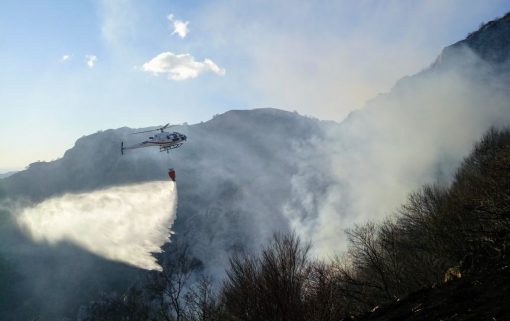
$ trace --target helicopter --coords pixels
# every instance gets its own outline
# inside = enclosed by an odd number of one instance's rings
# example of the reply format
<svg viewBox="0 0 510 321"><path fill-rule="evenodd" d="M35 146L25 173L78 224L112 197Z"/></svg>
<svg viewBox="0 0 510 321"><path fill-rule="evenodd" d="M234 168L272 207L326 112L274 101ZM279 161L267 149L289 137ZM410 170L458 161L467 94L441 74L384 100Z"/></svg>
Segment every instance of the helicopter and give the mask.
<svg viewBox="0 0 510 321"><path fill-rule="evenodd" d="M124 142L121 142L121 154L123 155L125 150L141 148L155 146L159 147L160 152L166 151L168 154L170 150L180 147L187 139L186 135L176 132L172 132L172 133L164 131L170 125L169 123L161 127L151 130L136 132L131 134L138 134L152 132L157 131L161 132L152 136L147 140L140 143L129 146L124 147Z"/></svg>

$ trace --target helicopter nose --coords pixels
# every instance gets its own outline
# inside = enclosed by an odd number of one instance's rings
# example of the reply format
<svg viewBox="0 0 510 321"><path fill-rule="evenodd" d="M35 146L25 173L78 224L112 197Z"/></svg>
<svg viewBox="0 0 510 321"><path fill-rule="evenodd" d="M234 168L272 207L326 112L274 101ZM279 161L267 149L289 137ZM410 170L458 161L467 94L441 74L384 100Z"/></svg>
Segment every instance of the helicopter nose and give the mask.
<svg viewBox="0 0 510 321"><path fill-rule="evenodd" d="M181 139L185 141L187 140L187 137L185 135L181 135Z"/></svg>

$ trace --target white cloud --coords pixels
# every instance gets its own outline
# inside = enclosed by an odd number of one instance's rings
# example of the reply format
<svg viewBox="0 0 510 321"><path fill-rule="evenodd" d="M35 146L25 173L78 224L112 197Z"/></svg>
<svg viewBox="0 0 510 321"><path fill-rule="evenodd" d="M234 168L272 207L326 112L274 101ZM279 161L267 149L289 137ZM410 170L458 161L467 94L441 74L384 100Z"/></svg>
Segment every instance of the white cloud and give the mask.
<svg viewBox="0 0 510 321"><path fill-rule="evenodd" d="M190 21L184 21L176 19L174 19L174 15L170 13L167 17L167 18L173 25L174 30L173 31L171 35L176 34L182 39L186 37L189 32L188 26L189 22Z"/></svg>
<svg viewBox="0 0 510 321"><path fill-rule="evenodd" d="M174 30L172 34L178 34L181 38L185 38L187 34L189 31L187 25L188 27L189 22L185 22L180 20L176 20L175 22L174 20Z"/></svg>
<svg viewBox="0 0 510 321"><path fill-rule="evenodd" d="M95 55L87 55L85 56L86 60L86 63L89 68L93 68L95 65L97 61L97 56Z"/></svg>
<svg viewBox="0 0 510 321"><path fill-rule="evenodd" d="M66 62L71 59L71 55L69 54L64 54L61 58L60 62L61 61L62 62Z"/></svg>
<svg viewBox="0 0 510 321"><path fill-rule="evenodd" d="M170 79L175 80L182 80L194 78L205 72L210 71L221 76L225 75L225 69L221 68L210 59L206 59L202 62L196 61L192 55L188 54L175 54L171 52L163 52L158 55L142 66L143 71L151 73L155 75L163 74L167 74Z"/></svg>

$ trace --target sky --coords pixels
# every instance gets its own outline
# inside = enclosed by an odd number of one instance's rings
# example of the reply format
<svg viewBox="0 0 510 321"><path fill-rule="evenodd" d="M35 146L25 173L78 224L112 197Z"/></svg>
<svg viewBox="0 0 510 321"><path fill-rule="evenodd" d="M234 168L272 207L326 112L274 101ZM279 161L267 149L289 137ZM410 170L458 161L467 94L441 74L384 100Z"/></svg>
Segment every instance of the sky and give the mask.
<svg viewBox="0 0 510 321"><path fill-rule="evenodd" d="M102 130L126 126L138 128L168 123L197 123L229 110L274 107L318 118L340 121L352 111L363 107L364 103L381 93L388 92L398 79L418 72L430 65L444 47L462 39L482 23L501 16L510 10L510 2L501 0L439 0L417 1L393 0L280 1L268 0L169 1L157 0L84 0L80 1L4 0L0 7L0 172L22 169L33 162L57 160L80 137Z"/></svg>

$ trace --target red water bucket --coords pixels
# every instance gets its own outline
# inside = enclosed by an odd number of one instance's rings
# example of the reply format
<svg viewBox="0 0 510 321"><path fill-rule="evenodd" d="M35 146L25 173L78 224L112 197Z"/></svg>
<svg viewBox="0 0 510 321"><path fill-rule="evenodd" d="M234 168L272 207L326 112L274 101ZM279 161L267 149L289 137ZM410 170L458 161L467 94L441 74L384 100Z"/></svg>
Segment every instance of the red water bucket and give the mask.
<svg viewBox="0 0 510 321"><path fill-rule="evenodd" d="M168 172L168 174L171 180L175 182L176 174L175 175L175 170L172 168L170 168Z"/></svg>

